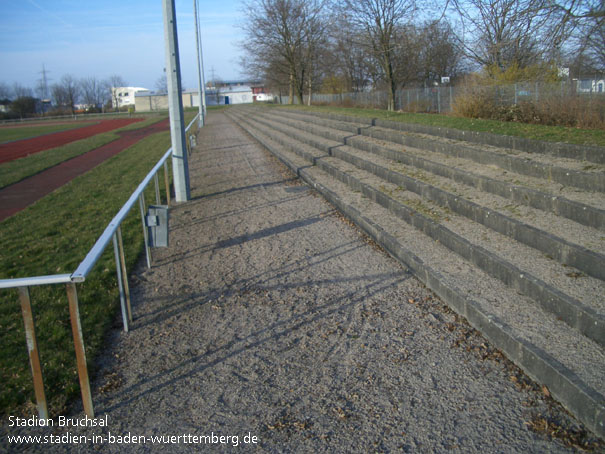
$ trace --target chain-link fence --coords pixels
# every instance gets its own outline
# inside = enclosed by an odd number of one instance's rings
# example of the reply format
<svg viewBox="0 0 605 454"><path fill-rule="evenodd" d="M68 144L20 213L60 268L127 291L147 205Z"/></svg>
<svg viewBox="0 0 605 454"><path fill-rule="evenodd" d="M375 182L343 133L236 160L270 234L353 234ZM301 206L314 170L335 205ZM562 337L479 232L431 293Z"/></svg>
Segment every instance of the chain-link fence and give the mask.
<svg viewBox="0 0 605 454"><path fill-rule="evenodd" d="M593 99L605 100L605 80L596 78L552 83L534 82L519 83L507 85L479 86L474 85L448 86L439 86L397 90L395 97L396 110L415 112L448 113L453 111L460 97L480 97L498 106L510 106L525 102L539 103L543 101L548 102L557 101L563 103L572 98L589 101ZM386 109L388 104L388 95L386 91L373 90L373 91L333 94L323 94L317 93L312 95L311 103L316 105L320 104ZM289 96L281 96L281 104L289 104ZM299 104L298 98L294 97L294 103ZM308 103L308 97L304 96L304 103Z"/></svg>

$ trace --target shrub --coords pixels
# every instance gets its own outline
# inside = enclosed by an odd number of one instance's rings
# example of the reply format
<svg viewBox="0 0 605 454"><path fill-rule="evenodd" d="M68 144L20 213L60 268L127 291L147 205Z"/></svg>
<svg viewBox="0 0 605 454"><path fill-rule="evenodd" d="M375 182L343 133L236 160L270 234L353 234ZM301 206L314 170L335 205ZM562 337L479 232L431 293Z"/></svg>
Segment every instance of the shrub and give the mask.
<svg viewBox="0 0 605 454"><path fill-rule="evenodd" d="M605 98L576 95L556 96L552 93L537 100L523 100L513 104L503 103L494 91L495 87L464 87L456 97L452 109L453 115L462 117L490 119L503 121L596 129L605 129Z"/></svg>

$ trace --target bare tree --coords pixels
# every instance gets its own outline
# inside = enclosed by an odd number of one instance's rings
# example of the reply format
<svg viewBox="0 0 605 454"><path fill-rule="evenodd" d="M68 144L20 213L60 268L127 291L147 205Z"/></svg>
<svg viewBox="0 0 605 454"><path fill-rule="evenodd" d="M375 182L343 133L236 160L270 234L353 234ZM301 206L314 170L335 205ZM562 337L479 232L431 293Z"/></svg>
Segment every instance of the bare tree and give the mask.
<svg viewBox="0 0 605 454"><path fill-rule="evenodd" d="M73 115L75 111L75 107L80 95L80 87L78 82L72 75L63 75L59 83L54 84L51 88L52 96L57 106L69 109Z"/></svg>
<svg viewBox="0 0 605 454"><path fill-rule="evenodd" d="M548 0L452 0L463 30L460 41L466 55L477 64L487 67L496 67L503 71L513 65L524 67L537 63L546 55L560 47L563 36L563 29L558 29L558 39L548 35L554 33L554 10L547 7Z"/></svg>
<svg viewBox="0 0 605 454"><path fill-rule="evenodd" d="M562 0L558 1L552 0L547 0L545 6L550 9L561 12L568 20L577 19L597 19L605 17L605 8L602 0Z"/></svg>
<svg viewBox="0 0 605 454"><path fill-rule="evenodd" d="M302 105L305 84L309 79L308 73L312 70L313 61L325 30L323 19L323 12L327 5L327 0L250 0L244 5L248 19L243 28L246 38L242 45L249 55L248 59L243 62L247 71L258 77L270 79L281 84L287 81L291 103L295 93Z"/></svg>
<svg viewBox="0 0 605 454"><path fill-rule="evenodd" d="M158 92L159 93L164 94L168 93L167 78L166 74L164 74L158 78L155 83L155 87Z"/></svg>
<svg viewBox="0 0 605 454"><path fill-rule="evenodd" d="M366 53L365 36L361 31L357 30L350 26L347 15L335 13L332 21L333 25L330 43L330 51L324 60L324 73L329 77L343 78L346 82L346 90L356 92L363 91L369 84L372 71L371 68L372 63L371 56Z"/></svg>
<svg viewBox="0 0 605 454"><path fill-rule="evenodd" d="M82 97L84 103L91 107L96 108L103 104L105 88L102 82L97 79L97 78L93 76L91 77L87 77L80 80L80 86Z"/></svg>
<svg viewBox="0 0 605 454"><path fill-rule="evenodd" d="M413 13L417 10L415 0L343 0L344 10L349 17L353 27L365 33L368 46L368 52L379 65L388 93L388 110L395 110L395 95L399 82L399 75L395 68L396 64L398 34L401 29L401 25L406 22L411 22Z"/></svg>
<svg viewBox="0 0 605 454"><path fill-rule="evenodd" d="M16 81L13 85L12 89L13 95L13 99L31 97L33 96L33 92L31 88L23 86L17 82Z"/></svg>
<svg viewBox="0 0 605 454"><path fill-rule="evenodd" d="M444 21L433 21L425 24L419 31L418 42L421 43L419 56L420 64L420 74L421 80L428 82L439 81L441 76L456 76L459 71L462 55L461 50L457 45L457 40L454 32L450 24Z"/></svg>
<svg viewBox="0 0 605 454"><path fill-rule="evenodd" d="M0 82L0 100L6 100L11 98L11 90L9 86L5 83L4 82Z"/></svg>
<svg viewBox="0 0 605 454"><path fill-rule="evenodd" d="M30 96L22 96L17 98L11 103L10 107L11 111L12 111L19 115L20 118L24 118L29 116L33 116L36 112L37 103L36 99Z"/></svg>
<svg viewBox="0 0 605 454"><path fill-rule="evenodd" d="M118 92L115 88L123 87L127 86L127 82L120 76L114 74L108 78L106 82L106 86L109 92L109 97L111 98L112 104L115 110L119 110L119 99Z"/></svg>
<svg viewBox="0 0 605 454"><path fill-rule="evenodd" d="M570 2L574 5L567 5L566 14L572 24L573 29L571 40L573 42L572 51L575 58L582 62L582 65L591 72L605 72L605 0L592 1L581 2ZM576 10L571 10L571 6L577 6ZM582 10L577 3L584 5ZM562 5L557 5L556 8L562 8Z"/></svg>

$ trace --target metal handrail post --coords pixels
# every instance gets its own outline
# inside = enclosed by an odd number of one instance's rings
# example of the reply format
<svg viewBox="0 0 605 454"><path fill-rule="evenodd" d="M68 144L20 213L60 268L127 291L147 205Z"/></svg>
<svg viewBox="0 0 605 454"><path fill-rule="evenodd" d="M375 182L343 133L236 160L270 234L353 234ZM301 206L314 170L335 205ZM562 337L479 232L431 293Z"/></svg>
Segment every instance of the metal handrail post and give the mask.
<svg viewBox="0 0 605 454"><path fill-rule="evenodd" d="M114 253L116 265L116 269L118 284L120 299L121 310L123 323L123 328L125 332L129 332L127 313L125 299L125 294L124 290L121 264L119 251L117 238L117 234L114 233L113 237L113 241Z"/></svg>
<svg viewBox="0 0 605 454"><path fill-rule="evenodd" d="M94 412L90 388L82 330L79 311L76 283L66 284L67 293L69 304L69 309L76 356L78 373L81 391L84 410L86 414L90 418L94 418Z"/></svg>
<svg viewBox="0 0 605 454"><path fill-rule="evenodd" d="M164 163L164 177L165 181L166 193L167 205L170 205L170 188L169 177L168 164L166 160Z"/></svg>
<svg viewBox="0 0 605 454"><path fill-rule="evenodd" d="M125 258L125 254L123 244L121 225L117 230L118 245L119 249L121 265L126 299L126 306L128 315L128 319L131 324L133 320L131 305L131 300L128 279L128 275Z"/></svg>
<svg viewBox="0 0 605 454"><path fill-rule="evenodd" d="M142 221L143 231L144 236L147 266L150 270L151 267L151 259L149 246L148 241L148 235L145 216L145 206L144 195L141 191L139 198L139 202Z"/></svg>
<svg viewBox="0 0 605 454"><path fill-rule="evenodd" d="M40 419L48 419L48 414L47 403L45 395L42 371L39 357L39 353L35 331L33 315L28 287L19 287L18 289L24 322L27 345L32 373L38 413Z"/></svg>
<svg viewBox="0 0 605 454"><path fill-rule="evenodd" d="M159 205L161 204L161 200L159 186L159 181L157 171L154 175L155 194L156 196L156 204Z"/></svg>

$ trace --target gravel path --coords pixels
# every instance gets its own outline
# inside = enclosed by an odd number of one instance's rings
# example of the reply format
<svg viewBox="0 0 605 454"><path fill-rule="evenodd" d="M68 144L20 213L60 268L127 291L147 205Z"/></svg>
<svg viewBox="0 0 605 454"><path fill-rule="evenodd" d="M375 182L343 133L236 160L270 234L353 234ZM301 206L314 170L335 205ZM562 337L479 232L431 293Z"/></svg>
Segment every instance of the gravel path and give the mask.
<svg viewBox="0 0 605 454"><path fill-rule="evenodd" d="M108 415L108 428L68 429L73 434L167 436L238 436L236 448L233 438L212 444L212 452L520 452L574 452L561 442L527 428L548 419L573 430L575 423L562 410L404 269L334 211L332 207L296 179L252 139L221 113L213 113L198 139L199 146L190 160L193 201L171 208L171 248L154 251L154 267L147 271L142 264L131 280L135 320L131 333L121 333L117 319L92 390L97 417ZM198 452L209 445L184 444L152 445L149 437L144 445L101 444L29 446L31 451L74 452ZM243 442L247 433L259 438L256 444ZM65 434L67 429L55 427L53 434Z"/></svg>

